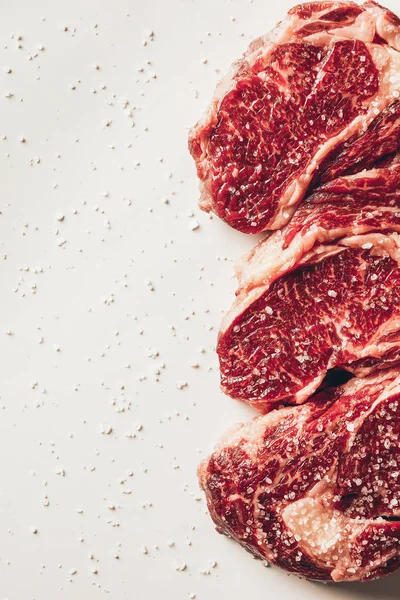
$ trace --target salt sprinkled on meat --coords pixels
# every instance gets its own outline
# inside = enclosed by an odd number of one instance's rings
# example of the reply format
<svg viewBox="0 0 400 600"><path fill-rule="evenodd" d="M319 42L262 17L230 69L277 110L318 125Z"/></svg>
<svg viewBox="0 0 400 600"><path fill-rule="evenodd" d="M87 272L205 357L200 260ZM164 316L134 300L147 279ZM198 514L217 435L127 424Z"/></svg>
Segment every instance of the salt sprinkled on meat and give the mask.
<svg viewBox="0 0 400 600"><path fill-rule="evenodd" d="M322 391L304 406L277 410L235 429L226 435L214 454L199 466L199 479L206 494L210 513L220 531L235 538L256 556L272 562L290 571L313 579L328 580L367 580L392 572L400 565L400 551L397 521L389 517L400 517L399 504L400 494L398 471L400 462L399 437L400 378L394 370L364 379L355 379L342 386ZM386 437L376 433L380 427L393 442L396 452L387 447ZM379 451L379 461L386 469L378 469L374 453ZM296 449L289 451L288 439L293 440ZM365 447L374 448L374 452L364 452ZM288 479L288 468L293 475Z"/></svg>
<svg viewBox="0 0 400 600"><path fill-rule="evenodd" d="M279 403L297 403L305 401L318 388L328 370L339 366L357 375L367 374L384 365L388 367L400 359L400 345L393 333L399 329L400 305L400 242L396 232L400 232L398 209L400 201L400 155L387 166L364 172L363 176L347 176L326 184L309 197L284 229L271 235L244 258L236 269L240 285L235 303L223 321L218 343L222 386L226 393L249 403L262 412ZM388 347L386 333L391 332L393 340Z"/></svg>
<svg viewBox="0 0 400 600"><path fill-rule="evenodd" d="M338 3L335 11L325 3L316 2L309 13L302 13L301 6L290 11L286 19L273 32L253 42L242 58L234 64L231 73L218 88L208 113L190 133L189 147L196 164L201 187L200 206L207 211L211 210L235 229L249 233L281 228L290 218L307 193L314 180L328 181L354 168L358 173L384 155L399 148L399 131L387 125L395 114L400 119L399 89L400 53L398 43L398 21L393 35L387 23L397 18L373 2L360 7L349 1Z"/></svg>
<svg viewBox="0 0 400 600"><path fill-rule="evenodd" d="M201 183L201 209L214 212L233 227L248 234L277 229L249 252L237 267L239 283L236 300L222 324L218 342L222 390L268 414L236 428L226 435L210 458L199 466L199 479L218 530L236 539L253 555L299 575L323 581L369 580L390 573L400 566L399 525L399 433L400 381L396 368L400 361L400 194L400 76L400 19L373 1L360 6L350 1L305 3L290 10L287 18L269 35L254 42L217 91L209 113L191 133L189 143ZM347 384L329 387L339 371L353 378ZM183 390L187 382L177 382L176 387Z"/></svg>

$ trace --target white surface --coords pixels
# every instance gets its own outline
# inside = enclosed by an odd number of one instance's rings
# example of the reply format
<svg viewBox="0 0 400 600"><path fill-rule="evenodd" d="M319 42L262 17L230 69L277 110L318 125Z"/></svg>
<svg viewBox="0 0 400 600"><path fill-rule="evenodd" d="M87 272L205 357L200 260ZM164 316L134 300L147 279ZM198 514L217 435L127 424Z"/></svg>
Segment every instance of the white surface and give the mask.
<svg viewBox="0 0 400 600"><path fill-rule="evenodd" d="M0 115L1 178L0 253L0 284L1 288L0 343L1 360L0 401L0 599L31 600L121 598L184 600L194 593L199 600L280 598L301 600L399 598L399 576L367 585L325 586L300 580L273 568L266 570L232 542L215 532L197 486L195 467L229 425L254 415L251 410L221 395L214 347L221 316L233 300L232 262L254 242L198 211L195 170L186 148L188 127L195 123L210 100L216 81L252 38L266 30L292 5L291 1L158 0L77 0L59 1L3 0L0 4ZM132 128L121 98L128 98L136 125ZM148 30L155 31L154 41L141 45ZM190 210L201 226L192 232ZM188 565L184 572L175 570L178 560ZM101 424L113 427L110 434L101 434ZM189 384L180 391L175 385L183 380ZM219 564L204 574L213 560ZM395 9L398 0L386 3Z"/></svg>

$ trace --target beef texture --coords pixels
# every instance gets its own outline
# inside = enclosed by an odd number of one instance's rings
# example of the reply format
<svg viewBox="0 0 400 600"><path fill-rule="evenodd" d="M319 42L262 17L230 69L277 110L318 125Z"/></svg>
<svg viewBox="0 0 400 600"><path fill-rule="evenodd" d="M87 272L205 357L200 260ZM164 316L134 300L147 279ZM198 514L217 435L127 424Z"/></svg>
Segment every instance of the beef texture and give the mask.
<svg viewBox="0 0 400 600"><path fill-rule="evenodd" d="M262 412L283 404L303 403L318 388L330 368L340 368L361 376L400 363L400 188L400 162L396 156L388 166L337 179L322 186L304 202L288 225L282 230L272 234L241 261L238 271L240 285L236 301L223 321L218 342L222 387L227 394L247 402Z"/></svg>
<svg viewBox="0 0 400 600"><path fill-rule="evenodd" d="M305 3L290 10L286 19L269 34L253 42L242 58L232 66L230 73L219 85L208 113L190 133L189 146L196 163L201 186L201 207L207 211L213 211L232 227L246 233L254 233L280 228L287 223L311 186L370 167L381 157L398 149L400 141L400 21L393 13L373 2L366 2L362 7L350 1Z"/></svg>
<svg viewBox="0 0 400 600"><path fill-rule="evenodd" d="M390 573L400 566L400 377L397 372L388 371L363 379L354 379L342 386L328 389L318 394L305 405L275 410L246 424L238 426L228 433L211 456L199 466L199 481L206 495L210 513L220 533L231 536L255 556L272 562L290 572L317 580L370 580Z"/></svg>

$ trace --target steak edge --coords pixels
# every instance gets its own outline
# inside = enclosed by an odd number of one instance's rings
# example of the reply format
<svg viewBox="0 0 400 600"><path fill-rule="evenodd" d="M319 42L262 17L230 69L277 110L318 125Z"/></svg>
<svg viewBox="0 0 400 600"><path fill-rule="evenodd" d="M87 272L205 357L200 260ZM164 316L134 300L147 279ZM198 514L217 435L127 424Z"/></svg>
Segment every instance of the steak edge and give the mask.
<svg viewBox="0 0 400 600"><path fill-rule="evenodd" d="M219 85L208 113L190 133L189 148L195 160L201 185L200 206L207 211L213 211L229 225L245 233L253 233L280 228L289 221L295 210L320 175L326 181L346 172L359 163L359 169L372 165L369 157L365 155L365 142L369 143L376 161L383 152L398 150L399 141L397 125L400 118L399 92L400 88L400 26L396 16L374 2L368 2L361 7L352 2L316 2L295 7L274 31L253 42L242 58L232 66L231 72ZM372 144L374 137L379 139L379 144Z"/></svg>
<svg viewBox="0 0 400 600"><path fill-rule="evenodd" d="M325 390L304 405L274 411L247 424L237 426L225 435L209 459L202 462L198 470L200 484L206 495L209 511L219 532L232 537L256 557L269 561L290 572L312 579L327 581L369 580L389 574L400 566L400 438L400 376L395 372L390 371L362 380L354 379L345 385Z"/></svg>

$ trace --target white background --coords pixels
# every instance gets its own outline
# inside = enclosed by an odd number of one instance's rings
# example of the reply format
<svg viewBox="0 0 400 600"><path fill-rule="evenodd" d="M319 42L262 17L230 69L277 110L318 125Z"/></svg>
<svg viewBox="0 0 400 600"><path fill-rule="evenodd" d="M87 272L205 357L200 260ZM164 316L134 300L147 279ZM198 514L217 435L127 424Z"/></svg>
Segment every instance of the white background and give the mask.
<svg viewBox="0 0 400 600"><path fill-rule="evenodd" d="M215 532L197 485L196 466L228 426L254 415L250 409L221 395L214 348L221 316L233 300L232 262L255 242L198 211L195 169L187 150L187 133L209 103L216 81L253 38L271 28L292 2L205 0L80 0L57 1L0 1L0 211L0 359L0 599L33 600L121 598L184 600L195 594L198 600L281 599L399 599L399 577L364 585L323 585L300 580L251 559L241 548ZM191 210L201 227L193 232ZM154 31L154 40L142 45L149 31ZM386 1L394 9L399 0Z"/></svg>

